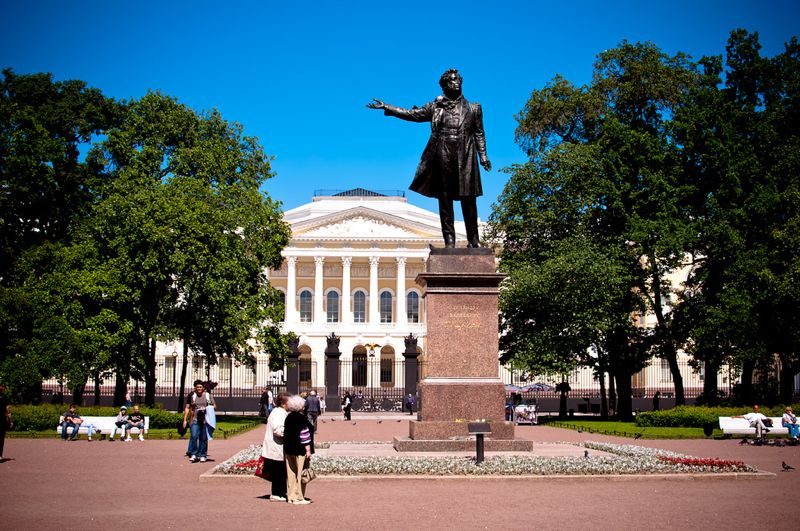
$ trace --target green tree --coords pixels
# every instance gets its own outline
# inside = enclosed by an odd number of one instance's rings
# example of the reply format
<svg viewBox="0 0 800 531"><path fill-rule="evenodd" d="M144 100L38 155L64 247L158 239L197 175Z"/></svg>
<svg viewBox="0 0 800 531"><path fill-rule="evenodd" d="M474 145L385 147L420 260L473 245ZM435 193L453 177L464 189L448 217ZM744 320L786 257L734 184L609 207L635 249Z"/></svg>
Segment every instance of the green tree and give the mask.
<svg viewBox="0 0 800 531"><path fill-rule="evenodd" d="M156 379L155 340L183 337L189 347L206 354L211 364L222 354L252 365L254 352L261 347L252 340L269 338L280 344L284 339L277 330L276 297L264 273L266 267L279 267L281 251L289 236L278 206L259 189L271 175L269 161L255 139L242 135L241 126L224 121L216 111L202 117L171 98L151 92L131 105L120 127L110 131L106 140L91 152L90 159L107 163L111 183L93 212L86 231L87 239L95 241L109 278L113 278L118 296L110 304L132 324L132 343L137 345L131 360L120 359L120 371L129 366L143 376L146 385L145 400L149 405L154 402Z"/></svg>
<svg viewBox="0 0 800 531"><path fill-rule="evenodd" d="M699 221L693 273L689 280L682 321L692 339L688 347L698 363L705 364L707 374L716 374L722 362L733 364L742 370L742 401L774 399L753 394L753 371L758 367L766 374L777 356L781 366L781 400L790 403L793 392L793 378L800 368L798 292L798 230L800 223L798 112L800 81L800 56L796 37L786 44L785 51L772 59L761 57L757 34L738 29L730 34L724 67L721 57L702 58L703 81L675 116L676 136L682 147L686 175L696 191L690 214ZM717 395L716 378L705 378L703 391L712 401Z"/></svg>
<svg viewBox="0 0 800 531"><path fill-rule="evenodd" d="M100 181L100 167L81 157L95 135L100 135L117 123L123 106L80 81L54 82L50 74L17 75L6 68L0 81L0 185L4 193L0 196L0 366L0 374L21 399L38 400L42 379L54 376L78 383L81 373L94 364L89 361L94 354L103 358L99 343L111 343L97 337L105 327L99 322L109 317L97 308L80 311L74 302L82 281L71 277L71 268L82 254L64 249L72 240L72 230L89 216Z"/></svg>
<svg viewBox="0 0 800 531"><path fill-rule="evenodd" d="M682 54L667 56L651 43L625 43L599 55L591 85L576 87L559 76L543 89L534 91L518 117L517 140L531 158L528 164L512 168L512 177L490 220L503 245L502 260L510 270L525 262L545 259L542 249L580 234L598 249L608 265L626 284L608 317L613 326L595 328L595 338L603 338L599 350L608 356L608 369L614 375L620 397L619 412L623 417L631 415L631 375L638 371L653 353L668 359L675 380L677 402L683 402L682 380L677 363L677 339L670 309L674 298L667 276L681 265L687 245L694 232L683 213L691 191L680 183L680 160L668 128L668 118L697 79L694 65ZM657 323L653 332L631 325L633 317L648 314L656 315ZM570 315L560 314L564 328L570 326ZM590 304L590 297L576 298L575 304ZM585 309L573 306L573 312L582 313Z"/></svg>

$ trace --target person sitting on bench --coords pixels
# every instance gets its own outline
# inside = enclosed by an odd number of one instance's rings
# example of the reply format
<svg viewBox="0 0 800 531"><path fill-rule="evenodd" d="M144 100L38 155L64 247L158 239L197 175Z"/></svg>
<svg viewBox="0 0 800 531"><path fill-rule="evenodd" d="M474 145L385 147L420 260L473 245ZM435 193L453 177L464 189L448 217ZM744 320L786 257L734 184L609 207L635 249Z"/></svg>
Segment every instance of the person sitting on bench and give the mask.
<svg viewBox="0 0 800 531"><path fill-rule="evenodd" d="M759 412L759 406L754 404L752 412L741 416L734 416L731 418L743 418L749 422L750 426L755 428L757 438L763 438L763 435L770 431L765 422L768 418L766 416Z"/></svg>

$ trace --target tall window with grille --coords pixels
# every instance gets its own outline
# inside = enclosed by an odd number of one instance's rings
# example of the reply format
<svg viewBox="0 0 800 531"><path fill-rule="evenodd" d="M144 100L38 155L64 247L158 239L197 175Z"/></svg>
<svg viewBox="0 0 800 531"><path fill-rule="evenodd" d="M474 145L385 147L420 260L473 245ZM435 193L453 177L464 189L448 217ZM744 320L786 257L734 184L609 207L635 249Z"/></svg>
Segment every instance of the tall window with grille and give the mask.
<svg viewBox="0 0 800 531"><path fill-rule="evenodd" d="M383 387L392 387L394 383L394 361L392 357L382 357L380 361L380 385Z"/></svg>
<svg viewBox="0 0 800 531"><path fill-rule="evenodd" d="M419 323L420 316L419 313L419 294L413 291L408 293L406 303L407 323Z"/></svg>
<svg viewBox="0 0 800 531"><path fill-rule="evenodd" d="M339 294L335 291L329 291L326 297L326 319L328 323L335 323L339 322Z"/></svg>
<svg viewBox="0 0 800 531"><path fill-rule="evenodd" d="M367 384L367 358L366 354L354 354L352 364L352 385L355 387L365 387Z"/></svg>
<svg viewBox="0 0 800 531"><path fill-rule="evenodd" d="M363 290L359 290L354 293L353 300L353 319L355 323L366 323L366 294Z"/></svg>
<svg viewBox="0 0 800 531"><path fill-rule="evenodd" d="M312 322L312 293L308 290L303 290L300 294L300 321L305 323Z"/></svg>
<svg viewBox="0 0 800 531"><path fill-rule="evenodd" d="M197 355L193 357L192 364L192 374L193 380L198 380L196 379L204 380L206 379L205 362L205 357Z"/></svg>
<svg viewBox="0 0 800 531"><path fill-rule="evenodd" d="M174 390L176 382L176 374L177 356L167 356L164 360L165 371L164 380L165 385L170 386Z"/></svg>
<svg viewBox="0 0 800 531"><path fill-rule="evenodd" d="M232 364L231 358L225 357L221 357L219 360L219 385L225 388L229 388L231 384Z"/></svg>
<svg viewBox="0 0 800 531"><path fill-rule="evenodd" d="M664 359L660 359L659 373L659 377L660 383L672 383L672 375L670 369L668 360Z"/></svg>
<svg viewBox="0 0 800 531"><path fill-rule="evenodd" d="M310 354L308 355L301 355L299 359L299 379L301 384L308 387L312 386L312 362Z"/></svg>
<svg viewBox="0 0 800 531"><path fill-rule="evenodd" d="M380 294L380 323L392 323L392 302L393 298L391 292L385 291Z"/></svg>

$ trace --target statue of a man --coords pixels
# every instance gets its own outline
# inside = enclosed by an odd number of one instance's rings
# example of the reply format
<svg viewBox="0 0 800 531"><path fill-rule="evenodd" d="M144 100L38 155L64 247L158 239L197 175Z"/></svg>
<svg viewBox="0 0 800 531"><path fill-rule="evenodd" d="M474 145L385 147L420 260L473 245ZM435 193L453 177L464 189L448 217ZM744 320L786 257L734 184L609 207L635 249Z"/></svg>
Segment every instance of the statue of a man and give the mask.
<svg viewBox="0 0 800 531"><path fill-rule="evenodd" d="M449 69L441 77L439 82L444 94L421 108L405 109L386 104L376 99L366 106L373 109L381 109L388 115L415 122L431 122L432 133L423 153L410 189L428 197L437 198L439 202L439 210L445 247L455 247L453 200L460 200L467 233L468 247L478 248L480 244L478 231L476 197L482 195L482 190L478 160L485 170L491 171L491 164L487 156L481 104L468 102L462 95L462 78L456 69Z"/></svg>

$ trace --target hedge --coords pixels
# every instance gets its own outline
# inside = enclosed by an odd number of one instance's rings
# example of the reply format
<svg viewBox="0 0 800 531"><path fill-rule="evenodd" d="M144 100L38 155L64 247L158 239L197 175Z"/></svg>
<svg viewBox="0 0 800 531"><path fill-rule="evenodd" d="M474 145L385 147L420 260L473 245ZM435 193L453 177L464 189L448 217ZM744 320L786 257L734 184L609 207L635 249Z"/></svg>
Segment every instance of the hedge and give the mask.
<svg viewBox="0 0 800 531"><path fill-rule="evenodd" d="M58 423L59 417L68 410L69 405L40 404L42 405L11 405L11 412L14 425L14 431L38 431L55 429ZM183 418L183 413L173 413L164 409L141 407L140 409L143 414L150 417L150 428L174 428ZM110 407L88 406L86 407L78 407L78 413L82 416L116 416L120 408Z"/></svg>
<svg viewBox="0 0 800 531"><path fill-rule="evenodd" d="M636 425L642 427L692 427L701 428L708 424L717 424L719 416L736 416L745 414L753 410L751 408L733 407L709 407L679 406L672 409L665 410L641 412L637 414L635 421ZM781 417L785 407L779 406L774 408L760 407L760 411L765 415L771 417ZM797 409L793 405L793 410Z"/></svg>

